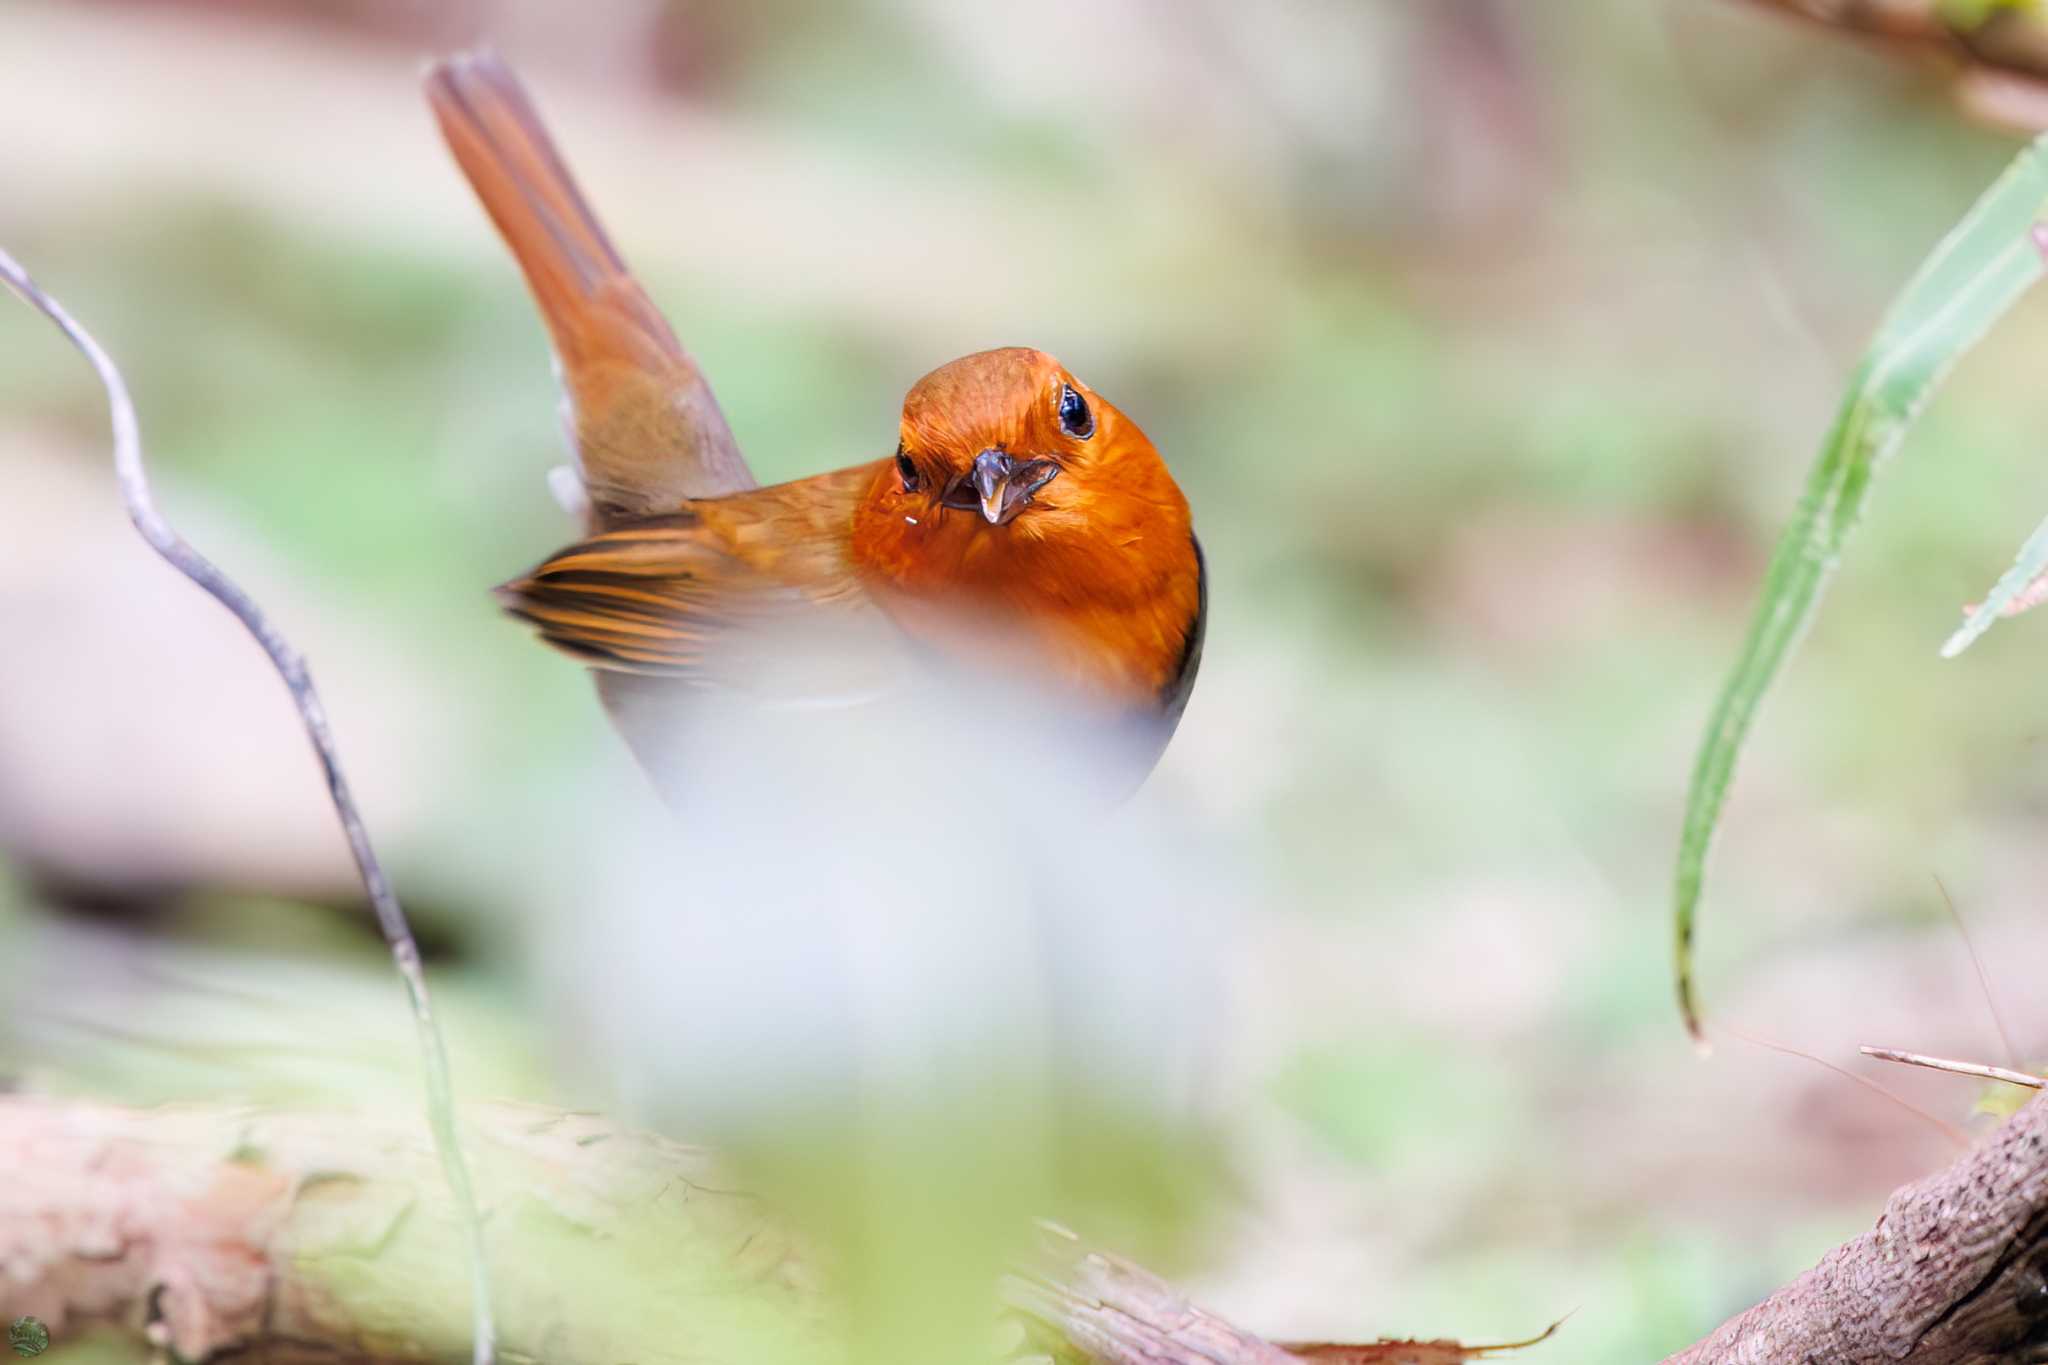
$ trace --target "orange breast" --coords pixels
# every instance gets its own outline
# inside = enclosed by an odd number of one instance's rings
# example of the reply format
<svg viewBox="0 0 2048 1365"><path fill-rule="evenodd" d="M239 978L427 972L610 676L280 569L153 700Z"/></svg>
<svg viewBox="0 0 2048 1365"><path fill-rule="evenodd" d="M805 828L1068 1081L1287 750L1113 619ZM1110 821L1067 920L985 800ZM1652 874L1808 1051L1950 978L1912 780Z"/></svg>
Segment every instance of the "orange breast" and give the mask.
<svg viewBox="0 0 2048 1365"><path fill-rule="evenodd" d="M1062 488L1006 526L989 526L971 510L945 509L913 521L899 511L865 504L852 529L851 558L883 607L911 634L938 647L1001 667L1021 666L1117 704L1162 707L1185 670L1202 606L1202 571L1185 500L1169 481L1163 498Z"/></svg>

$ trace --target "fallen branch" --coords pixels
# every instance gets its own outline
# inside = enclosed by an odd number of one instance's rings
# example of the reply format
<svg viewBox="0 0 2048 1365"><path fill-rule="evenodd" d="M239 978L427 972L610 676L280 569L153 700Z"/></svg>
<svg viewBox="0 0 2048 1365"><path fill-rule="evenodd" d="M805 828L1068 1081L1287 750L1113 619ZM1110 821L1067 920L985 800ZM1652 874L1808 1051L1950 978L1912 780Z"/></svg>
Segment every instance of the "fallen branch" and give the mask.
<svg viewBox="0 0 2048 1365"><path fill-rule="evenodd" d="M0 1317L35 1313L62 1342L92 1322L121 1324L194 1362L237 1352L402 1364L461 1356L469 1330L460 1308L462 1233L427 1139L415 1122L350 1113L294 1113L197 1106L144 1111L18 1095L0 1100L0 1168L35 1174L0 1187ZM762 1360L792 1365L844 1360L843 1311L828 1271L770 1207L732 1189L706 1153L575 1113L501 1104L464 1112L491 1205L504 1358L564 1365ZM1873 1230L1830 1253L1819 1265L1666 1365L1823 1360L1831 1364L2006 1362L2048 1345L2048 1099L2038 1099L1953 1166L1894 1193ZM1201 1310L1150 1273L1049 1228L1038 1263L1002 1283L1014 1349L1112 1365L1442 1365L1486 1353L1451 1342L1281 1347Z"/></svg>
<svg viewBox="0 0 2048 1365"><path fill-rule="evenodd" d="M427 1135L418 1121L360 1114L179 1106L146 1111L30 1097L0 1099L0 1206L0 1318L35 1314L60 1344L94 1323L125 1327L191 1363L243 1352L386 1362L440 1362L470 1353L465 1268L467 1237ZM466 1109L463 1116L494 1229L499 1341L503 1358L570 1365L759 1360L802 1365L834 1359L818 1317L823 1302L789 1238L754 1200L727 1193L704 1154L654 1137L622 1133L590 1117L508 1105Z"/></svg>
<svg viewBox="0 0 2048 1365"><path fill-rule="evenodd" d="M36 1314L62 1342L93 1323L124 1326L192 1363L242 1353L408 1365L461 1355L469 1330L460 1308L463 1233L424 1136L413 1122L362 1114L191 1107L139 1110L28 1096L0 1098L0 1169L34 1175L0 1185L0 1318ZM825 1365L845 1359L843 1306L813 1253L765 1203L736 1192L707 1153L579 1113L497 1104L464 1111L496 1236L500 1350L506 1360L592 1365L773 1361L777 1365ZM1110 1365L1297 1365L1300 1358L1194 1307L1157 1277L1049 1227L1037 1263L1001 1284L1015 1347ZM1312 1349L1340 1365L1452 1365L1490 1352L1445 1341Z"/></svg>

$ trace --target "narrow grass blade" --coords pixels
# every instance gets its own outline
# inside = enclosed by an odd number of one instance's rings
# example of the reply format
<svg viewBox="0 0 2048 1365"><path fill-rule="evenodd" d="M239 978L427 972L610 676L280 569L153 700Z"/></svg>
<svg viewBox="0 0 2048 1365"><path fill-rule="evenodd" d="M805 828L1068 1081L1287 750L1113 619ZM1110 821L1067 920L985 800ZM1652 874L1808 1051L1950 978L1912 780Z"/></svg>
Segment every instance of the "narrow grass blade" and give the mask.
<svg viewBox="0 0 2048 1365"><path fill-rule="evenodd" d="M2023 593L2033 597L2028 591L2048 569L2048 520L2044 520L2026 541L2012 565L2000 578L1981 604L1971 610L1963 624L1945 642L1940 652L1943 658L1954 658L1966 649L2002 616L2022 610L2030 603L2021 600Z"/></svg>
<svg viewBox="0 0 2048 1365"><path fill-rule="evenodd" d="M2032 231L2048 207L2048 135L2029 146L1936 247L1891 306L1856 370L1794 516L1774 552L1742 652L1715 705L1691 778L1675 876L1676 983L1684 1022L1696 1040L1702 1039L1692 963L1696 913L1706 856L1740 752L1763 696L1810 623L1846 538L1863 509L1876 468L1897 446L1949 369L2043 273L2044 263Z"/></svg>

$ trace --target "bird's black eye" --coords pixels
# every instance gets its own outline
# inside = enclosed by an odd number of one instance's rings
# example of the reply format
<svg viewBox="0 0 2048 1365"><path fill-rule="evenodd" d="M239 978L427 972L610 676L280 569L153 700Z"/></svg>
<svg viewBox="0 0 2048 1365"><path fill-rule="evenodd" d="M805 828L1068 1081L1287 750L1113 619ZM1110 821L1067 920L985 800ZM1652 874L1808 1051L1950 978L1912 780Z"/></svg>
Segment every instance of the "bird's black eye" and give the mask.
<svg viewBox="0 0 2048 1365"><path fill-rule="evenodd" d="M1086 439L1092 435L1095 429L1095 419L1086 401L1071 385L1063 385L1059 401L1059 422L1065 434L1078 439Z"/></svg>
<svg viewBox="0 0 2048 1365"><path fill-rule="evenodd" d="M904 492L915 492L921 484L917 468L904 450L900 446L895 458Z"/></svg>

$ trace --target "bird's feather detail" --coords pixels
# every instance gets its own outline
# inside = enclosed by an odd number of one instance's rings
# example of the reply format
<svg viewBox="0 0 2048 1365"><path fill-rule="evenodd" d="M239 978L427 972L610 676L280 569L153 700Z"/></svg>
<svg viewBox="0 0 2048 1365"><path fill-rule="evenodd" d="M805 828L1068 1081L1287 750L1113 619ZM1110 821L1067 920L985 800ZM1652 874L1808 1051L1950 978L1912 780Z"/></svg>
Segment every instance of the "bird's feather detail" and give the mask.
<svg viewBox="0 0 2048 1365"><path fill-rule="evenodd" d="M724 498L698 501L673 514L631 522L566 548L496 591L509 613L535 626L545 641L595 668L706 681L715 675L714 656L746 630L798 623L807 612L830 611L844 621L879 618L847 556L844 530L861 489L874 478L875 466L864 466Z"/></svg>
<svg viewBox="0 0 2048 1365"><path fill-rule="evenodd" d="M572 442L589 495L591 529L672 509L685 499L722 495L756 486L706 380L606 235L557 152L528 95L507 67L489 53L457 55L435 64L426 77L427 96L453 155L524 272L549 333L568 405Z"/></svg>

